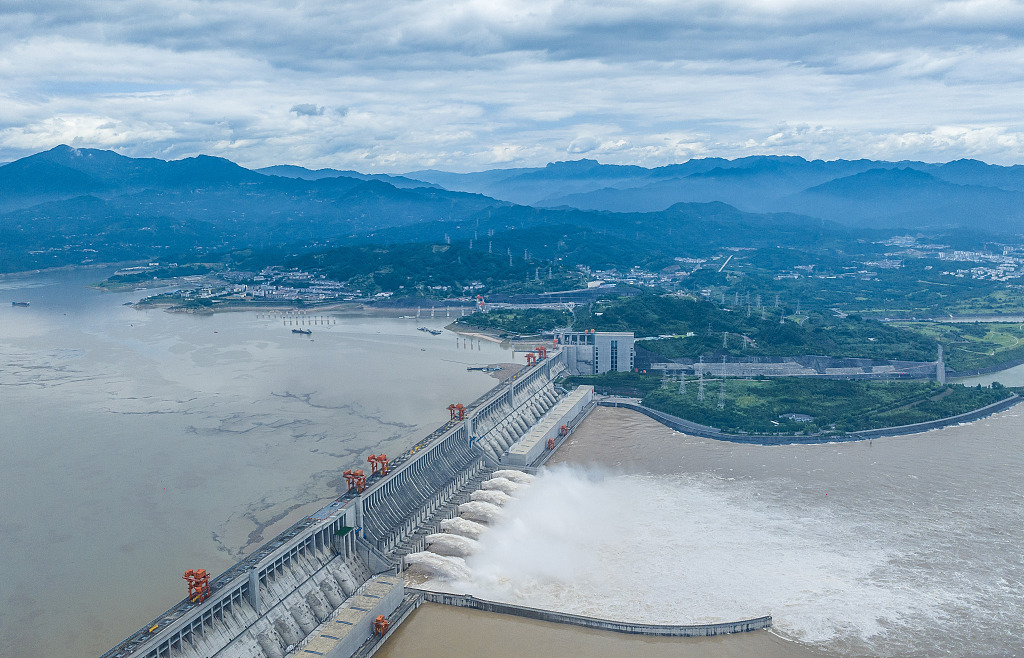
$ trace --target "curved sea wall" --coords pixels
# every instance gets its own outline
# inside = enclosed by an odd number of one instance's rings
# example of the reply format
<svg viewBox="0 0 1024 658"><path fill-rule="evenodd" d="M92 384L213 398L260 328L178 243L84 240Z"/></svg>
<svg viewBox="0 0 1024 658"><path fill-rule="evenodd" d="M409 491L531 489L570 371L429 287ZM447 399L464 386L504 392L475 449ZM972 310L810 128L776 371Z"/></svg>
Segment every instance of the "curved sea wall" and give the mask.
<svg viewBox="0 0 1024 658"><path fill-rule="evenodd" d="M626 408L639 412L679 432L701 437L733 442L766 445L806 444L864 440L888 436L899 436L922 432L976 420L1009 408L1019 403L1024 399L1013 393L1009 398L963 414L914 424L850 432L843 435L741 435L725 433L716 428L696 423L623 399L604 399L597 402L599 406Z"/></svg>
<svg viewBox="0 0 1024 658"><path fill-rule="evenodd" d="M451 594L407 587L405 591L419 594L423 601L475 609L493 613L508 614L543 621L573 625L594 629L641 635L683 637L713 636L766 629L771 627L772 619L771 615L743 621L708 624L688 625L664 625L623 622L539 609L516 605L479 599L470 595Z"/></svg>

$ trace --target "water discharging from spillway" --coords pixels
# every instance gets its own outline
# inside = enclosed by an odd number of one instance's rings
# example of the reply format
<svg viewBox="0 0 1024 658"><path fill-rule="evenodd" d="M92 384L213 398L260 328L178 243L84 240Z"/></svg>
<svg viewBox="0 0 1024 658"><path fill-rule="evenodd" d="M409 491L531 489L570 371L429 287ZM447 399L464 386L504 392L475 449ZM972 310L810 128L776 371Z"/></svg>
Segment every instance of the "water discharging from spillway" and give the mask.
<svg viewBox="0 0 1024 658"><path fill-rule="evenodd" d="M787 499L808 497L809 491L796 492L783 480L744 481L707 474L657 476L612 474L578 467L556 466L543 472L500 509L470 554L453 569L449 562L432 562L426 588L605 618L673 624L733 621L772 613L777 634L842 654L886 655L912 653L943 653L959 644L948 633L951 624L978 622L985 619L971 600L1001 598L1001 604L988 608L1018 628L1023 604L1020 581L996 579L993 592L981 572L951 573L927 562L927 556L913 547L907 524L876 527L884 511L839 505L788 505ZM1022 574L1019 558L1007 575ZM939 543L955 539L937 532ZM815 492L824 502L831 491ZM487 505L478 501L463 506Z"/></svg>
<svg viewBox="0 0 1024 658"><path fill-rule="evenodd" d="M464 559L475 553L479 546L479 538L485 534L489 526L501 520L503 516L502 506L514 499L512 494L527 491L535 477L524 472L512 470L501 470L499 475L481 483L481 488L471 494L471 501L458 506L460 516L440 522L440 532L425 536L426 550L406 556L405 561L410 579L417 583L432 579L448 582L466 581L472 577Z"/></svg>

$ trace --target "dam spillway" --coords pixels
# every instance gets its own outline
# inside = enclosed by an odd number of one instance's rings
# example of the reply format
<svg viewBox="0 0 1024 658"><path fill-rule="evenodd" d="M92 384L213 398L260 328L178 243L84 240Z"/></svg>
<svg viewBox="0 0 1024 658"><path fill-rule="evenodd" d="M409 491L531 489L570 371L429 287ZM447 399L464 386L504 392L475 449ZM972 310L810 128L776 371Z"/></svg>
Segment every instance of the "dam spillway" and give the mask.
<svg viewBox="0 0 1024 658"><path fill-rule="evenodd" d="M352 603L355 597L369 596L367 588L388 592L373 612L384 616L405 615L420 601L417 594L403 598L401 581L391 585L381 579L397 576L404 556L424 550L429 536L445 531L459 515L459 507L472 501L470 496L506 464L509 451L565 396L552 382L565 371L561 350L552 350L545 359L525 368L466 407L464 418L445 423L392 462L388 475L371 474L362 492L351 491L284 531L222 574L210 580L210 597L198 603L185 599L104 654L101 658L283 658L288 655L327 655L331 657L372 654L372 637L363 632L331 633L330 628L369 629L369 609ZM302 648L313 642L330 650L326 653ZM509 486L517 483L503 476Z"/></svg>

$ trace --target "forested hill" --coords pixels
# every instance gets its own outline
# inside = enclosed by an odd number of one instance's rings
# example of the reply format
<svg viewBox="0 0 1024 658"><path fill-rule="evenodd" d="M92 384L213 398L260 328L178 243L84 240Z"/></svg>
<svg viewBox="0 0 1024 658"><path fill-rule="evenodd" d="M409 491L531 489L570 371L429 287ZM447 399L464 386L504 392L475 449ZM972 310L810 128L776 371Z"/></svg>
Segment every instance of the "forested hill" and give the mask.
<svg viewBox="0 0 1024 658"><path fill-rule="evenodd" d="M412 187L415 181L318 175L334 172L311 172L311 179L260 174L219 158L201 156L178 161L130 158L108 151L59 147L0 167L0 250L4 272L93 262L190 260L209 254L244 250L289 255L343 245L470 241L495 253L522 255L525 260L566 258L574 263L614 266L671 261L672 257L705 251L708 245L753 246L814 243L825 246L846 235L846 230L822 221L794 215L745 213L725 204L679 204L658 213L614 213L518 206L475 193L453 192L432 186Z"/></svg>

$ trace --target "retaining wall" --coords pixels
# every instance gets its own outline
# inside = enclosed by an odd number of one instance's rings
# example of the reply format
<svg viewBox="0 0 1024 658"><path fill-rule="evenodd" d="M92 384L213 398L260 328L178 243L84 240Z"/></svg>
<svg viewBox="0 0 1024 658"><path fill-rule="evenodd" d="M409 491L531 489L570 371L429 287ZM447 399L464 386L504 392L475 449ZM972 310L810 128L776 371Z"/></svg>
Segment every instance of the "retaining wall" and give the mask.
<svg viewBox="0 0 1024 658"><path fill-rule="evenodd" d="M639 412L677 431L695 436L733 442L766 445L810 444L865 440L879 437L908 435L973 421L1007 409L1019 403L1024 399L1013 393L1009 398L963 414L914 424L849 432L843 435L741 435L724 433L716 428L692 422L645 406L641 404L619 399L607 399L596 402L600 406L626 408Z"/></svg>
<svg viewBox="0 0 1024 658"><path fill-rule="evenodd" d="M484 600L468 595L449 594L407 587L407 591L419 593L424 601L453 606L470 608L495 613L513 615L536 620L573 625L587 628L639 635L685 637L712 636L766 629L771 627L772 619L770 615L753 619L733 622L693 625L664 625L623 622L539 609L505 603Z"/></svg>

